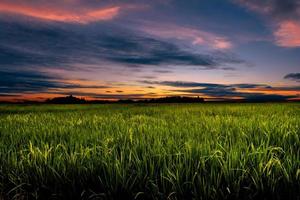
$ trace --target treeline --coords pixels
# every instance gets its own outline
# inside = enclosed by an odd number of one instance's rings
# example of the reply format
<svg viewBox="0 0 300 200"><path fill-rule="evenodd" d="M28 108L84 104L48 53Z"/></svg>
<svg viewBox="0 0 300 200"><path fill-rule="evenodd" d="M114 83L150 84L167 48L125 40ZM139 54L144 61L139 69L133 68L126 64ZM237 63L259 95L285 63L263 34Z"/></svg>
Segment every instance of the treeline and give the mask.
<svg viewBox="0 0 300 200"><path fill-rule="evenodd" d="M87 103L91 104L116 103L199 103L204 102L204 99L200 97L187 97L175 96L159 98L146 99L138 100L125 99L121 99L117 101L101 100L86 100L83 98L79 98L72 96L74 95L68 95L70 96L62 97L56 97L51 99L47 99L44 103L61 104L83 104Z"/></svg>

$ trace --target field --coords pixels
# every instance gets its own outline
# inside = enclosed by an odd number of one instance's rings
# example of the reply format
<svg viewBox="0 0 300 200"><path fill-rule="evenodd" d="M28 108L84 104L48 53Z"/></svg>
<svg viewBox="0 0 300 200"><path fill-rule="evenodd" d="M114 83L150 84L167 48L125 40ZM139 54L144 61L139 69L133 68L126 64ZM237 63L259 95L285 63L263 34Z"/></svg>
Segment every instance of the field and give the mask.
<svg viewBox="0 0 300 200"><path fill-rule="evenodd" d="M204 103L202 104L143 104L75 105L0 105L0 199L196 199L300 199L300 103L246 104Z"/></svg>

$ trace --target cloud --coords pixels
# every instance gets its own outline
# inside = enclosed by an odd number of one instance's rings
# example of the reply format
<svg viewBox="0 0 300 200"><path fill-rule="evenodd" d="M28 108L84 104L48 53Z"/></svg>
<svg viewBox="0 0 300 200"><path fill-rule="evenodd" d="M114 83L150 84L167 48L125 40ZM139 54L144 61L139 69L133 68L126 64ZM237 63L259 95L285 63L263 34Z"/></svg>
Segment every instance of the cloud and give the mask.
<svg viewBox="0 0 300 200"><path fill-rule="evenodd" d="M144 84L155 85L161 85L174 87L179 89L172 89L169 91L176 92L180 92L186 94L202 95L207 96L210 98L224 99L240 98L251 101L280 101L287 100L293 98L299 97L299 95L294 94L290 95L272 94L268 94L258 91L263 90L273 90L273 87L263 84L226 84L204 83L194 82L172 81L140 81ZM288 88L280 88L283 90L288 89ZM298 88L293 88L294 92ZM279 89L279 88L274 88L274 90ZM244 91L248 89L250 91Z"/></svg>
<svg viewBox="0 0 300 200"><path fill-rule="evenodd" d="M144 80L146 81L140 81L140 83L147 84L151 84L162 85L176 87L181 87L185 88L190 87L210 87L214 88L221 87L228 87L228 86L220 84L206 83L191 82L177 81L150 81Z"/></svg>
<svg viewBox="0 0 300 200"><path fill-rule="evenodd" d="M300 1L296 0L269 0L265 1L255 0L237 0L235 1L245 6L268 17L269 20L275 27L273 32L275 44L279 46L286 47L300 47Z"/></svg>
<svg viewBox="0 0 300 200"><path fill-rule="evenodd" d="M216 49L229 49L233 47L231 46L233 46L231 42L223 38L217 38L214 40L213 47Z"/></svg>
<svg viewBox="0 0 300 200"><path fill-rule="evenodd" d="M235 1L239 3L246 6L251 9L256 11L270 15L274 17L277 19L285 19L289 18L291 19L300 15L300 2L297 0L267 0L263 1L259 0L237 0Z"/></svg>
<svg viewBox="0 0 300 200"><path fill-rule="evenodd" d="M145 81L140 81L140 83L148 84L165 85L165 86L180 87L186 88L193 87L203 87L216 88L220 89L221 88L241 88L245 89L254 88L269 88L270 86L262 84L227 84L229 85L224 84L206 83L194 82L176 81L153 81L143 80Z"/></svg>
<svg viewBox="0 0 300 200"><path fill-rule="evenodd" d="M233 67L223 67L220 69L228 71L232 71L237 70Z"/></svg>
<svg viewBox="0 0 300 200"><path fill-rule="evenodd" d="M300 82L300 73L291 73L286 75L285 74L284 79L287 79L295 81Z"/></svg>
<svg viewBox="0 0 300 200"><path fill-rule="evenodd" d="M152 38L148 38L139 36L130 36L127 38L107 38L107 40L102 42L107 44L108 49L105 50L113 51L112 54L107 55L103 55L106 59L121 63L131 64L150 65L183 65L198 66L206 68L214 68L218 65L212 56L198 54L187 51L180 48L174 44Z"/></svg>
<svg viewBox="0 0 300 200"><path fill-rule="evenodd" d="M232 67L229 67L225 65L224 64L242 64L248 67L254 66L253 65L253 64L240 58L235 54L231 52L226 52L218 50L214 51L212 51L211 54L214 55L214 59L219 63L223 63L223 67L221 68L224 70L234 70L235 68L231 66Z"/></svg>
<svg viewBox="0 0 300 200"><path fill-rule="evenodd" d="M283 101L292 98L300 97L297 95L288 95L272 94L268 94L252 92L242 92L237 90L237 88L229 87L216 87L218 88L212 87L204 87L206 88L198 89L194 89L176 90L179 92L183 92L187 93L200 95L204 95L215 98L221 98L219 99L226 98L230 98L228 99L237 98L241 98L250 101Z"/></svg>
<svg viewBox="0 0 300 200"><path fill-rule="evenodd" d="M139 78L146 79L156 79L158 77L154 76L142 76Z"/></svg>
<svg viewBox="0 0 300 200"><path fill-rule="evenodd" d="M86 4L81 3L80 5L71 2L67 3L63 1L59 2L44 2L44 5L42 5L36 1L35 3L31 2L17 1L10 1L4 0L0 2L0 12L5 13L10 13L22 15L37 18L42 20L46 20L62 22L83 23L83 24L98 21L106 20L110 20L118 16L121 8L118 6L101 7L97 6L93 7L87 7Z"/></svg>
<svg viewBox="0 0 300 200"><path fill-rule="evenodd" d="M272 88L271 86L263 84L230 84L231 88L232 87L243 89L247 89L260 88Z"/></svg>
<svg viewBox="0 0 300 200"><path fill-rule="evenodd" d="M109 88L109 86L99 85L91 85L72 83L64 78L56 75L51 75L40 72L34 71L0 71L0 94L4 94L8 95L20 93L31 93L48 92L49 90L70 89L82 89L80 88L88 89L86 88L96 89Z"/></svg>
<svg viewBox="0 0 300 200"><path fill-rule="evenodd" d="M34 72L12 72L0 71L0 78L1 76L0 83L0 93L10 93L31 92L40 92L45 91L49 88L58 88L63 87L63 84L59 82L53 81L53 77Z"/></svg>
<svg viewBox="0 0 300 200"><path fill-rule="evenodd" d="M103 24L96 27L81 27L81 31L75 26L70 25L63 27L56 24L30 24L21 22L0 20L1 27L7 27L0 30L0 66L9 68L13 66L18 67L22 66L31 67L52 67L76 70L75 66L79 64L92 64L100 66L109 63L118 63L125 66L136 67L153 65L178 66L196 66L200 69L215 69L227 63L234 64L244 63L244 61L229 54L223 53L201 54L188 49L182 48L174 43L169 42L156 38L152 38L132 31L127 29L121 29L113 25Z"/></svg>
<svg viewBox="0 0 300 200"><path fill-rule="evenodd" d="M300 47L300 23L297 21L290 20L286 20L281 22L280 23L278 28L274 33L274 37L275 35L276 42L279 46L286 47Z"/></svg>
<svg viewBox="0 0 300 200"><path fill-rule="evenodd" d="M0 93L0 97L22 97L22 95L18 94L4 94Z"/></svg>
<svg viewBox="0 0 300 200"><path fill-rule="evenodd" d="M166 39L176 39L178 40L189 41L192 45L209 47L210 48L220 50L225 50L230 49L233 47L233 43L227 38L223 36L217 35L217 34L201 30L192 27L180 26L175 24L157 23L146 21L142 21L142 25L138 28L142 31L154 36Z"/></svg>
<svg viewBox="0 0 300 200"><path fill-rule="evenodd" d="M173 73L171 70L153 70L153 72L158 73L164 74Z"/></svg>

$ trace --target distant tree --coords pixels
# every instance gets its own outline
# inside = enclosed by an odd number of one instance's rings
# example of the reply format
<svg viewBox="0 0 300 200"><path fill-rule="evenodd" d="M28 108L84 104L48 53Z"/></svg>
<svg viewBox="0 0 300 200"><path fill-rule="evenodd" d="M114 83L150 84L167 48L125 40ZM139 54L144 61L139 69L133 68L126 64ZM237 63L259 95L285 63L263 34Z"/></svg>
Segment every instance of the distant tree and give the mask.
<svg viewBox="0 0 300 200"><path fill-rule="evenodd" d="M199 103L204 102L204 98L199 97L189 97L173 96L160 98L156 98L140 100L125 99L121 99L117 101L99 100L95 100L87 101L83 98L79 98L72 96L74 95L68 95L70 96L62 97L56 97L51 99L47 99L44 103L63 104L76 104L91 103L95 104L110 103Z"/></svg>
<svg viewBox="0 0 300 200"><path fill-rule="evenodd" d="M74 95L68 95L70 96L62 97L56 97L51 99L47 99L46 102L46 103L63 104L79 104L86 103L86 100L83 98L79 98L72 96Z"/></svg>

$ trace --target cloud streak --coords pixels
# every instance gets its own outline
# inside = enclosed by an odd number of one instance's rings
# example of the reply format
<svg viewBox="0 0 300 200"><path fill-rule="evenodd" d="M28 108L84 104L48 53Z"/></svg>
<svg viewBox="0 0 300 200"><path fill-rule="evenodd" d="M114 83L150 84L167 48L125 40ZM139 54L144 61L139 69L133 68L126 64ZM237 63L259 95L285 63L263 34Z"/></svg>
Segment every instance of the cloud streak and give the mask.
<svg viewBox="0 0 300 200"><path fill-rule="evenodd" d="M261 91L270 91L278 89L284 90L287 89L300 92L299 91L299 88L274 88L268 85L262 84L224 84L206 83L194 82L172 81L140 81L141 83L151 85L156 85L171 86L177 89L168 89L171 91L180 92L185 94L194 95L203 95L209 98L224 99L231 99L235 98L248 100L251 101L281 101L299 97L299 93L298 94L294 93L290 95L272 94L265 93Z"/></svg>
<svg viewBox="0 0 300 200"><path fill-rule="evenodd" d="M40 72L34 71L13 71L15 72L0 71L0 94L5 95L28 93L32 93L49 92L49 90L73 89L97 89L110 88L109 86L99 85L90 85L73 83L69 82L62 77L58 77L57 75L51 75Z"/></svg>
<svg viewBox="0 0 300 200"><path fill-rule="evenodd" d="M200 87L219 88L241 88L245 89L258 88L270 88L270 86L262 84L227 84L229 85L224 84L206 83L194 82L176 81L153 81L143 80L145 81L140 81L140 83L149 84L163 85L167 86L178 87L186 88L193 87Z"/></svg>
<svg viewBox="0 0 300 200"><path fill-rule="evenodd" d="M72 23L82 23L84 24L92 22L106 20L110 20L114 18L119 15L120 10L120 6L113 6L101 8L82 7L82 4L76 8L78 9L72 8L64 9L63 5L57 6L53 3L54 4L45 3L45 5L34 4L30 5L23 2L9 1L4 0L0 2L0 12L16 14L23 15L44 20Z"/></svg>
<svg viewBox="0 0 300 200"><path fill-rule="evenodd" d="M300 73L291 73L286 75L285 74L284 79L286 79L294 81L300 82Z"/></svg>

